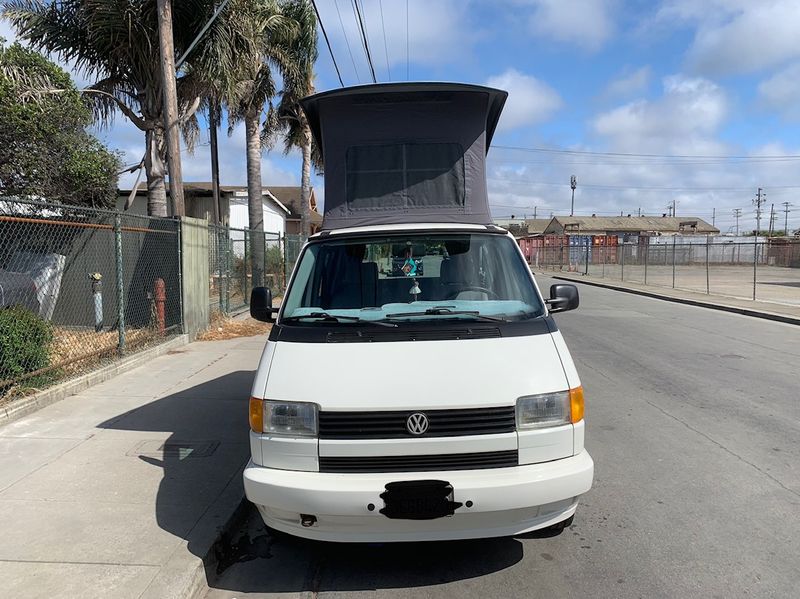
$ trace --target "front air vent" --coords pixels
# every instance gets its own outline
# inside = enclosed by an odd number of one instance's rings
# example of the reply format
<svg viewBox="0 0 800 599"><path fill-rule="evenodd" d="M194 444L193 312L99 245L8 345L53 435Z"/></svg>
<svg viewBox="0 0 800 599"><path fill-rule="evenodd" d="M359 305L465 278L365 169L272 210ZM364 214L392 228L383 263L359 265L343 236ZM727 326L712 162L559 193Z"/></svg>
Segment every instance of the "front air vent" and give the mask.
<svg viewBox="0 0 800 599"><path fill-rule="evenodd" d="M356 331L333 331L328 333L326 342L333 343L384 342L407 341L463 340L470 339L479 339L498 338L502 336L499 327L472 327L450 328L420 329L406 329L402 327L394 329L379 329L366 331L362 330Z"/></svg>
<svg viewBox="0 0 800 599"><path fill-rule="evenodd" d="M418 472L468 470L514 467L518 465L518 451L514 450L489 452L435 455L387 456L370 456L342 457L320 456L319 461L320 472L327 473L378 473L401 472Z"/></svg>

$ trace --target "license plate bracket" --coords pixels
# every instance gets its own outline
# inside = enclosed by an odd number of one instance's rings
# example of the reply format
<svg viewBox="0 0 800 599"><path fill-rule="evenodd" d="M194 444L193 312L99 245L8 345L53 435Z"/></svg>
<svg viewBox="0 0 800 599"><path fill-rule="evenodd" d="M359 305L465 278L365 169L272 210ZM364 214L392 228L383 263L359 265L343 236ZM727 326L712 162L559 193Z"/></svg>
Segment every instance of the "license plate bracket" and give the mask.
<svg viewBox="0 0 800 599"><path fill-rule="evenodd" d="M434 519L453 515L462 504L454 501L454 491L449 482L437 480L416 480L414 481L402 481L392 482L385 485L385 492L379 496L384 500L385 506L379 512L388 518L395 519L422 520Z"/></svg>

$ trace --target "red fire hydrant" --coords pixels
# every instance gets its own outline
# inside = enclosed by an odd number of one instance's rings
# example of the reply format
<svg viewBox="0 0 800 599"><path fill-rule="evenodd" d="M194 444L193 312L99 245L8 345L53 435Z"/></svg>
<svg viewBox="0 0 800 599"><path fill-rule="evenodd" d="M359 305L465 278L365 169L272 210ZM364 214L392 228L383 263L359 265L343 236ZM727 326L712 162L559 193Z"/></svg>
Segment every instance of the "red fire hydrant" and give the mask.
<svg viewBox="0 0 800 599"><path fill-rule="evenodd" d="M154 284L154 296L156 317L159 334L164 335L166 327L165 322L166 285L163 279L157 278Z"/></svg>

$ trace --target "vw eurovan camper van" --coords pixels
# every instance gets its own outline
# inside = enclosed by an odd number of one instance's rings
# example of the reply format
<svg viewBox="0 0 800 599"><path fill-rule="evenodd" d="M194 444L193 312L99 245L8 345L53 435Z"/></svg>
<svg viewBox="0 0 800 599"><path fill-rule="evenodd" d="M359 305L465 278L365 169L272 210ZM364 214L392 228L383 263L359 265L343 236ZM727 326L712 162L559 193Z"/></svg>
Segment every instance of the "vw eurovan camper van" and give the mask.
<svg viewBox="0 0 800 599"><path fill-rule="evenodd" d="M584 447L584 393L573 362L551 313L577 308L579 295L573 285L553 285L544 299L512 235L490 223L484 160L506 96L504 91L469 85L405 83L354 87L313 95L301 102L325 162L325 210L322 230L310 238L300 254L280 308L273 308L270 290L257 287L251 297L251 315L274 323L256 374L249 406L251 459L244 472L244 490L270 528L303 537L331 541L391 542L509 536L549 527L559 530L571 522L581 496L591 488L594 463Z"/></svg>

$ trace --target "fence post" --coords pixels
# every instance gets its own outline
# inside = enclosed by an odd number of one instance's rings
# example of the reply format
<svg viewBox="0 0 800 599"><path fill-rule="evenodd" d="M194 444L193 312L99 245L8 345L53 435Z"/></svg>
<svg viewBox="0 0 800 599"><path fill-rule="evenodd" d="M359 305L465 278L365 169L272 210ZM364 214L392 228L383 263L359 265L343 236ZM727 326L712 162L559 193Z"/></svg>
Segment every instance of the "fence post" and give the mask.
<svg viewBox="0 0 800 599"><path fill-rule="evenodd" d="M647 275L649 256L649 249L650 245L649 240L649 236L646 240L647 242L644 248L644 285L647 286Z"/></svg>
<svg viewBox="0 0 800 599"><path fill-rule="evenodd" d="M676 236L673 236L672 259L672 288L675 289L676 269Z"/></svg>
<svg viewBox="0 0 800 599"><path fill-rule="evenodd" d="M709 253L710 249L709 242L709 237L707 234L706 243L706 290L707 294L710 294L710 275L709 271L710 265Z"/></svg>
<svg viewBox="0 0 800 599"><path fill-rule="evenodd" d="M623 243L618 246L620 248L621 256L621 261L620 259L621 267L621 281L625 282L624 281L624 276L625 254L625 250L624 241L623 239Z"/></svg>
<svg viewBox="0 0 800 599"><path fill-rule="evenodd" d="M586 243L586 252L585 275L588 275L589 271L590 246L590 238L587 238Z"/></svg>
<svg viewBox="0 0 800 599"><path fill-rule="evenodd" d="M118 330L118 354L123 355L125 351L126 340L125 327L124 294L123 265L122 242L122 234L121 215L116 213L114 225L115 247L116 279Z"/></svg>
<svg viewBox="0 0 800 599"><path fill-rule="evenodd" d="M230 313L231 277L231 266L230 261L231 253L231 248L230 227L226 225L225 234L225 261L226 283L225 306L226 315Z"/></svg>
<svg viewBox="0 0 800 599"><path fill-rule="evenodd" d="M247 273L249 261L248 250L248 229L244 229L243 232L244 245L243 250L243 285L244 303L249 305L249 295L247 290L248 282Z"/></svg>
<svg viewBox="0 0 800 599"><path fill-rule="evenodd" d="M215 240L217 259L218 285L219 307L220 313L224 313L225 309L224 302L224 283L222 262L223 246L221 239L221 234L223 230L221 227L215 229Z"/></svg>
<svg viewBox="0 0 800 599"><path fill-rule="evenodd" d="M281 237L282 241L282 256L283 260L282 277L282 282L281 286L283 290L286 288L287 275L288 255L288 235L284 232Z"/></svg>
<svg viewBox="0 0 800 599"><path fill-rule="evenodd" d="M758 236L755 236L754 251L753 274L753 300L756 301L756 295L757 273L757 266L759 249Z"/></svg>

